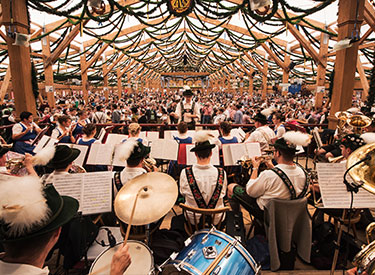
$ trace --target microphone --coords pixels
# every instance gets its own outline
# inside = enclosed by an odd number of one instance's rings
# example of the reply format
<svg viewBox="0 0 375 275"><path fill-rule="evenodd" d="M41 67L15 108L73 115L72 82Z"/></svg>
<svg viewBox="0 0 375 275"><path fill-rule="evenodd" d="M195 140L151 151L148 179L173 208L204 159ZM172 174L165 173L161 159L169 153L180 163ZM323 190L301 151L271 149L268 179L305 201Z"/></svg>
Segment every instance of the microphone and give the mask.
<svg viewBox="0 0 375 275"><path fill-rule="evenodd" d="M114 247L116 244L116 240L111 231L108 229L107 232L108 239L110 247Z"/></svg>
<svg viewBox="0 0 375 275"><path fill-rule="evenodd" d="M351 184L347 181L346 177L349 171L355 167L356 166L366 161L371 159L371 155L372 154L368 153L365 158L362 159L358 161L348 168L344 174L344 182L347 188L348 193L349 192L354 191L356 194L359 190L359 186L360 187L364 184L357 185L353 183Z"/></svg>

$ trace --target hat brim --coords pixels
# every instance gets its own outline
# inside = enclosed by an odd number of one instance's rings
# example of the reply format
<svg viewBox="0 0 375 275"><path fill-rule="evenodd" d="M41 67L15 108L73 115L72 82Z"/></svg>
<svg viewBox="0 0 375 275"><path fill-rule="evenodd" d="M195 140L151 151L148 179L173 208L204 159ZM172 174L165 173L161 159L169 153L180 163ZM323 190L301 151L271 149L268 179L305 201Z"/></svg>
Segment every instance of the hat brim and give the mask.
<svg viewBox="0 0 375 275"><path fill-rule="evenodd" d="M79 156L81 152L80 150L75 148L70 148L72 149L72 153L68 158L63 161L59 162L54 162L52 161L47 164L48 169L49 168L52 168L57 169L65 167L68 164L72 162Z"/></svg>
<svg viewBox="0 0 375 275"><path fill-rule="evenodd" d="M151 151L151 147L147 146L142 147L144 148L140 154L135 157L132 157L132 154L129 158L130 160L134 160L143 158L147 156L150 152Z"/></svg>
<svg viewBox="0 0 375 275"><path fill-rule="evenodd" d="M193 96L194 95L192 91L190 90L185 91L183 92L183 96Z"/></svg>
<svg viewBox="0 0 375 275"><path fill-rule="evenodd" d="M2 233L0 237L0 242L6 243L18 241L27 240L44 234L52 231L64 225L70 221L74 216L77 212L79 207L79 204L77 200L71 197L65 196L61 196L63 200L63 206L61 211L59 215L50 223L46 226L39 230L29 235L18 238L10 239L6 239L4 235Z"/></svg>
<svg viewBox="0 0 375 275"><path fill-rule="evenodd" d="M212 149L217 145L213 144L206 144L204 145L197 145L191 149L190 148L190 152L194 152L201 151L209 149Z"/></svg>

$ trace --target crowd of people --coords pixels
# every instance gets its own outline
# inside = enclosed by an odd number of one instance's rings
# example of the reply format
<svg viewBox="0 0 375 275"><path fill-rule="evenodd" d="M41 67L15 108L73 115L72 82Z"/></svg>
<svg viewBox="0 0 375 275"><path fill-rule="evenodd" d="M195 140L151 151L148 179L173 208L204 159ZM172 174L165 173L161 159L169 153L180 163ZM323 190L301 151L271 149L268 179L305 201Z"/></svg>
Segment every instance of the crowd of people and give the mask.
<svg viewBox="0 0 375 275"><path fill-rule="evenodd" d="M327 129L329 105L315 109L315 98L313 94L270 94L263 99L257 94L216 92L205 94L186 87L180 92L144 93L125 94L121 99L111 94L109 99L99 94L90 94L89 102L84 103L81 96L57 96L54 109L43 101L38 107L38 118L27 112L20 112L20 122L16 123L13 104L9 101L1 107L2 125L15 125L3 129L2 140L3 145L12 143L12 151L25 155L25 166L30 177L19 179L6 179L0 202L4 210L0 215L1 223L0 239L5 251L0 260L0 274L17 274L17 269L22 268L29 274L49 274L43 267L48 254L59 238L62 226L70 221L79 208L75 199L58 195L49 176L43 176L43 184L37 178L47 170L32 167L40 156L37 152L32 162L30 154L35 154L33 140L46 124L53 128L49 134L57 142L47 159L40 160L39 166L46 166L52 174L68 173L80 151L58 143L74 143L88 146L100 142L96 137L98 124L124 124L122 131L130 135L121 142L120 159L126 161L125 168L97 165L85 166L87 172L113 170L113 189L114 195L134 177L157 170L156 166L150 171L144 170L143 161L149 156L150 148L139 135L142 130L160 127L151 124L176 127L178 134L173 138L180 144L194 144L191 150L195 155L197 163L190 166L174 161L169 162L168 173L177 180L180 195L188 206L209 209L222 208L228 200L234 212L239 212L241 204L258 223L258 231L265 233L264 222L265 210L272 199L293 200L303 199L310 190L309 176L304 167L294 162L299 146L307 147L311 140L307 132L312 129L302 127L305 123ZM247 182L238 182L233 174L241 173L237 166L217 167L211 164L212 152L217 145L221 150L223 144L242 143L258 143L263 156L272 152L273 159L265 161L266 171L259 171L262 159L252 158L252 172ZM349 130L337 139L340 152L345 160L354 150L366 144L375 142L374 136L354 134ZM115 254L111 263L111 274L121 274L132 263L127 244L123 245ZM17 196L17 189L30 184L30 194L35 194L38 207L42 210L31 215L33 200ZM171 228L180 232L184 231L183 221L189 220L193 224L192 213L188 212L186 216L177 216L172 219ZM233 125L253 130L239 139L231 134ZM211 123L221 132L217 140L201 129L211 127ZM8 149L2 145L0 164L4 172L5 159ZM14 210L25 216L30 215L29 219L20 219L11 214ZM355 112L360 114L363 103L354 101ZM375 124L374 120L365 131L373 135ZM310 251L303 251L302 258L309 262ZM194 135L187 135L188 129L197 129ZM226 216L217 216L213 225ZM315 152L325 157L326 150ZM372 118L374 113L368 112L368 116ZM40 203L40 197L46 198ZM55 205L57 200L62 205Z"/></svg>

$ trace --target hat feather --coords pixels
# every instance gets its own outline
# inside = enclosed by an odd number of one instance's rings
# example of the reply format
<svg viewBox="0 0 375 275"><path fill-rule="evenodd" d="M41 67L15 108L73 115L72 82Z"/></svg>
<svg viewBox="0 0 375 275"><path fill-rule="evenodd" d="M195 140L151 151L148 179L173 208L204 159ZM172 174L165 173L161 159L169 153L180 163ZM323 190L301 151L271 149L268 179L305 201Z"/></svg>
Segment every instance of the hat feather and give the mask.
<svg viewBox="0 0 375 275"><path fill-rule="evenodd" d="M197 132L196 132L193 139L195 140L193 141L197 143L201 143L207 141L208 141L213 138L215 137L210 133L206 131L199 131Z"/></svg>
<svg viewBox="0 0 375 275"><path fill-rule="evenodd" d="M266 109L265 109L261 111L261 115L262 114L267 117L268 117L277 109L273 107L271 107Z"/></svg>
<svg viewBox="0 0 375 275"><path fill-rule="evenodd" d="M352 107L348 109L347 108L347 112L352 113L350 114L355 114L361 111L360 110L360 109L356 107Z"/></svg>
<svg viewBox="0 0 375 275"><path fill-rule="evenodd" d="M375 133L369 132L367 133L365 133L360 136L364 141L366 144L370 144L375 143Z"/></svg>
<svg viewBox="0 0 375 275"><path fill-rule="evenodd" d="M186 85L184 85L183 88L185 90L190 90L191 89L190 86Z"/></svg>
<svg viewBox="0 0 375 275"><path fill-rule="evenodd" d="M0 219L5 223L9 225L9 236L21 236L28 233L33 227L43 225L50 215L50 210L48 207L43 191L43 185L38 177L30 176L24 177L15 177L1 183L0 186L1 190L0 195Z"/></svg>
<svg viewBox="0 0 375 275"><path fill-rule="evenodd" d="M295 145L296 146L301 146L305 147L306 146L310 143L311 139L310 135L297 131L287 131L283 136L284 139L291 144Z"/></svg>
<svg viewBox="0 0 375 275"><path fill-rule="evenodd" d="M47 165L54 156L56 151L56 147L54 146L50 146L44 148L36 154L33 158L33 164L36 165L43 165L41 166Z"/></svg>
<svg viewBox="0 0 375 275"><path fill-rule="evenodd" d="M128 139L126 142L120 145L119 146L116 151L117 156L119 160L124 162L129 159L131 155L134 151L135 147L139 146L138 145L138 141L134 139Z"/></svg>

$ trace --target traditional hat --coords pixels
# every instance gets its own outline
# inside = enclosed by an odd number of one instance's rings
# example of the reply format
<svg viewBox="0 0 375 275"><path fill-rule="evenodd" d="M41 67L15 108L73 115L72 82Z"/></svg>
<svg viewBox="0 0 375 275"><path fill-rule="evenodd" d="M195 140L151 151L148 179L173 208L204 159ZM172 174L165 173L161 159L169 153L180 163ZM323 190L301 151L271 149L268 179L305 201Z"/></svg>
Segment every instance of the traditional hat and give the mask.
<svg viewBox="0 0 375 275"><path fill-rule="evenodd" d="M73 148L71 148L65 145L57 145L55 149L55 152L52 159L48 162L47 167L56 169L60 169L65 167L72 162L79 156L80 152L80 150Z"/></svg>
<svg viewBox="0 0 375 275"><path fill-rule="evenodd" d="M194 95L190 87L186 85L182 88L184 88L183 95L184 96L192 96Z"/></svg>
<svg viewBox="0 0 375 275"><path fill-rule="evenodd" d="M51 184L44 186L38 177L30 176L21 178L19 177L12 177L8 180L1 183L2 191L0 195L0 241L5 242L20 241L28 239L50 232L67 223L77 212L79 204L76 199L66 196L60 196L59 194Z"/></svg>
<svg viewBox="0 0 375 275"><path fill-rule="evenodd" d="M294 154L297 150L296 146L301 146L305 147L310 143L311 139L311 137L307 134L297 131L288 131L280 138L275 141L274 146L276 150L281 150L289 152L290 154Z"/></svg>
<svg viewBox="0 0 375 275"><path fill-rule="evenodd" d="M0 157L1 157L9 151L9 149L4 147L0 146Z"/></svg>
<svg viewBox="0 0 375 275"><path fill-rule="evenodd" d="M341 139L340 144L346 147L351 149L353 151L366 144L365 143L365 142L359 135L355 134L350 134L346 135Z"/></svg>
<svg viewBox="0 0 375 275"><path fill-rule="evenodd" d="M202 151L208 149L213 149L216 145L210 143L209 139L213 138L213 134L212 136L210 133L203 131L197 131L193 139L194 143L195 141L195 146L189 151L193 152Z"/></svg>
<svg viewBox="0 0 375 275"><path fill-rule="evenodd" d="M254 120L263 124L267 124L268 120L267 122L267 117L260 112L258 113L254 116Z"/></svg>
<svg viewBox="0 0 375 275"><path fill-rule="evenodd" d="M150 147L146 146L145 146L140 142L134 139L129 139L124 143L120 145L116 151L117 156L121 161L134 160L140 159L146 157L150 152Z"/></svg>

